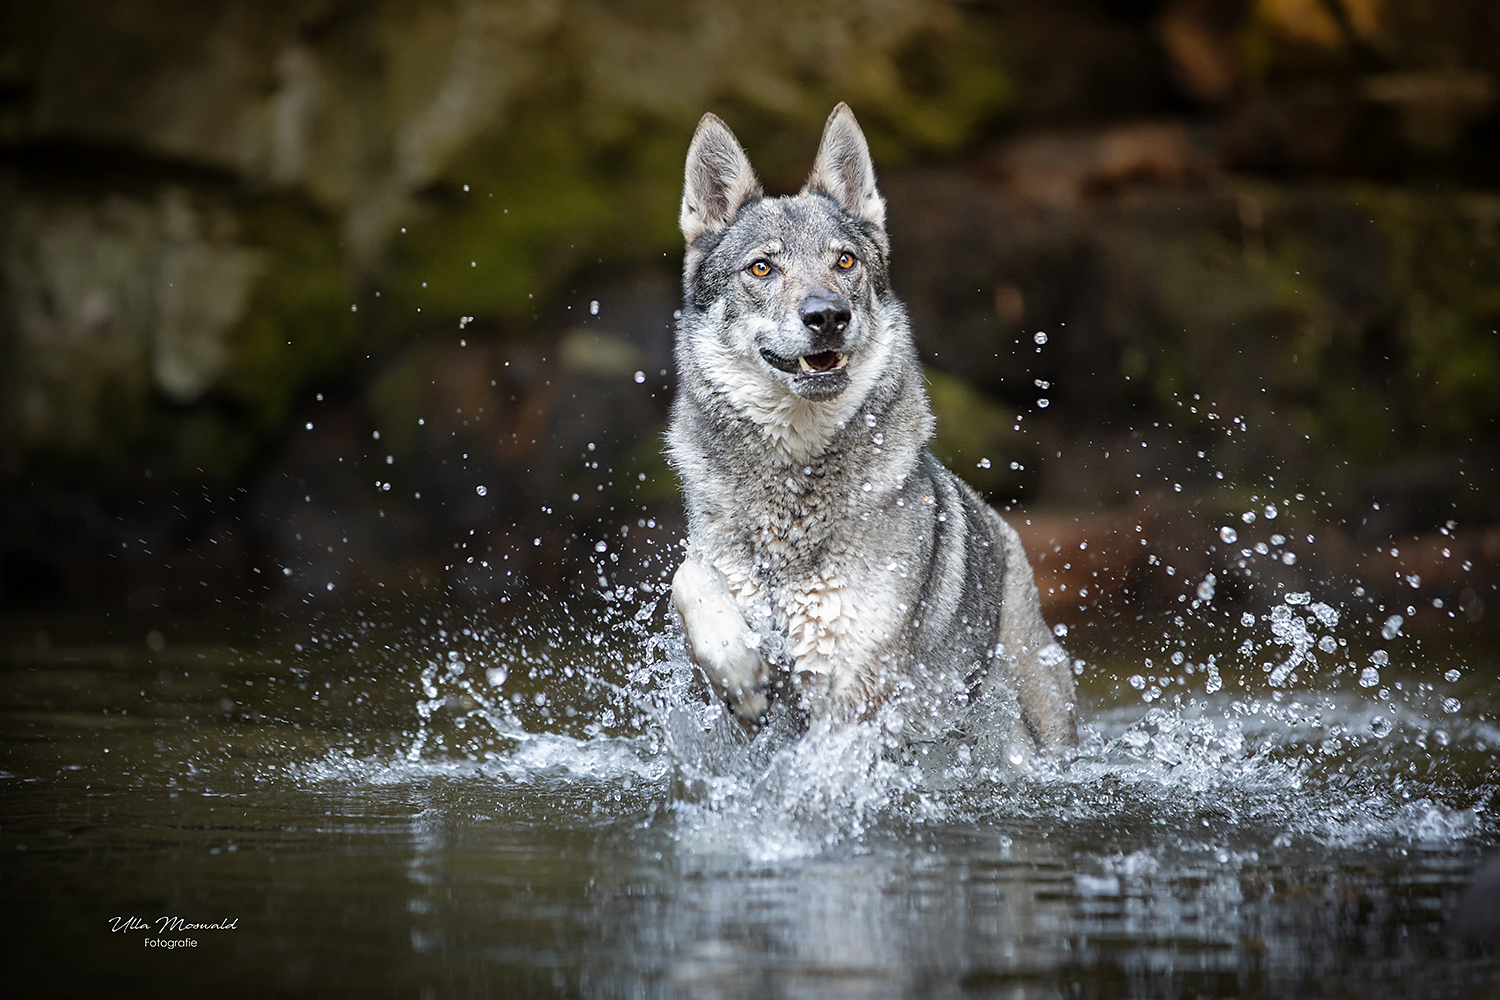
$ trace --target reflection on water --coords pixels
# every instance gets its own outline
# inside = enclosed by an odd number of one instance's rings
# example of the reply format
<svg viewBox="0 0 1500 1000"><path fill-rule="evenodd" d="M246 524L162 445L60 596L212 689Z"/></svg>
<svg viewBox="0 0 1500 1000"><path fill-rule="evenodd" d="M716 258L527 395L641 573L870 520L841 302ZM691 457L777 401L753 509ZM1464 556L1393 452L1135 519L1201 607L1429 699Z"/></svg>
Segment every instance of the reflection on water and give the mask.
<svg viewBox="0 0 1500 1000"><path fill-rule="evenodd" d="M695 692L654 598L616 599L548 625L483 626L436 616L370 614L273 642L113 641L75 623L12 630L4 687L3 829L0 836L6 938L40 992L193 990L364 996L1300 996L1321 995L1486 996L1500 984L1496 951L1455 941L1448 927L1468 876L1497 841L1495 653L1428 636L1419 657L1386 657L1376 684L1360 686L1377 649L1301 596L1211 630L1172 624L1160 639L1090 650L1087 633L1069 639L1084 660L1085 742L1072 765L1019 772L956 747L897 753L863 730L790 740L772 730L748 745ZM227 927L158 933L158 916ZM147 939L196 940L168 951ZM1250 670L1234 659L1248 641Z"/></svg>

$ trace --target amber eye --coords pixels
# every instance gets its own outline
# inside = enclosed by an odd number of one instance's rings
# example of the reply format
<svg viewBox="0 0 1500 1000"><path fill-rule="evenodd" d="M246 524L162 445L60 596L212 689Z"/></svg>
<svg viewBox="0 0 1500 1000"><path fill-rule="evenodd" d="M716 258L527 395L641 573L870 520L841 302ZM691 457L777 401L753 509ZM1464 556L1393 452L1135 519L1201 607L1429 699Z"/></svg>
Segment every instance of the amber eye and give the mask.
<svg viewBox="0 0 1500 1000"><path fill-rule="evenodd" d="M762 259L753 262L749 267L749 272L754 276L758 278L764 278L768 276L772 273L773 267L770 262Z"/></svg>
<svg viewBox="0 0 1500 1000"><path fill-rule="evenodd" d="M857 260L852 253L844 252L839 255L837 262L837 266L841 269L847 270L853 267Z"/></svg>

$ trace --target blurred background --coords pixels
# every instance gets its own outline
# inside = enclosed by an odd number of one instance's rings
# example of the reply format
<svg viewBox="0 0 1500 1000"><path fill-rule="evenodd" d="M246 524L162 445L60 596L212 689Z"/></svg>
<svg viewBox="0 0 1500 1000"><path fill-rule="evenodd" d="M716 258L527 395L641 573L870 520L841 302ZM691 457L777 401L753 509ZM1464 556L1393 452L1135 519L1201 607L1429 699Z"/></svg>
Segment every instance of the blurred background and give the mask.
<svg viewBox="0 0 1500 1000"><path fill-rule="evenodd" d="M847 100L868 133L890 209L896 291L908 302L940 424L934 450L1024 529L1052 618L1167 608L1205 591L1230 604L1255 589L1358 581L1360 595L1457 622L1495 622L1500 555L1500 6L1489 0L852 0L843 4L508 0L229 0L5 4L0 28L0 612L18 622L100 611L135 622L354 605L377 597L485 606L669 572L683 517L660 446L673 386L671 347L682 248L675 224L685 149L699 115L712 109L735 129L772 194L799 188L829 109Z"/></svg>

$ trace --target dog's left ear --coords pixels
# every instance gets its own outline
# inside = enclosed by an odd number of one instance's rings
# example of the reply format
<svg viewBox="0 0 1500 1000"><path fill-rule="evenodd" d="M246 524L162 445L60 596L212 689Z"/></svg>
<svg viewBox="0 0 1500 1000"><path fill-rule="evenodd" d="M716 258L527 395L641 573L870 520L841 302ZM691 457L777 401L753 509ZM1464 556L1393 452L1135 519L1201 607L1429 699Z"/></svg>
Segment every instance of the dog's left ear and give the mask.
<svg viewBox="0 0 1500 1000"><path fill-rule="evenodd" d="M802 193L820 193L831 197L848 215L869 222L883 231L885 223L885 202L877 190L874 170L866 139L848 106L841 102L835 108L827 121L812 171Z"/></svg>

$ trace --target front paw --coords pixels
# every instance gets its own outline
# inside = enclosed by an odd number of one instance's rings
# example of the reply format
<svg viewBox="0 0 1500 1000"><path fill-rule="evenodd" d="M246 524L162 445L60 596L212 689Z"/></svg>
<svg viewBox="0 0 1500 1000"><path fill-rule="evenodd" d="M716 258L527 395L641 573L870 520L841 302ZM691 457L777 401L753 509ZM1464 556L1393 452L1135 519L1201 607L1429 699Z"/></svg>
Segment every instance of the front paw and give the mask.
<svg viewBox="0 0 1500 1000"><path fill-rule="evenodd" d="M673 579L672 592L673 605L683 624L689 658L703 670L718 695L725 700L736 714L747 721L760 721L770 707L766 689L770 678L770 669L760 650L760 639L747 625L723 574L710 566L689 558L678 570Z"/></svg>

